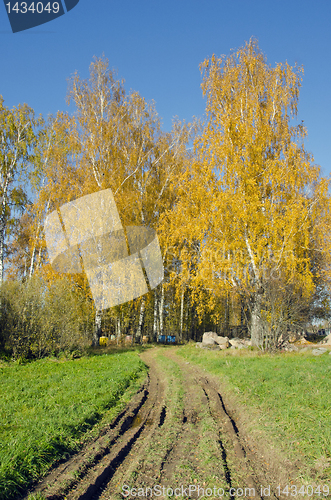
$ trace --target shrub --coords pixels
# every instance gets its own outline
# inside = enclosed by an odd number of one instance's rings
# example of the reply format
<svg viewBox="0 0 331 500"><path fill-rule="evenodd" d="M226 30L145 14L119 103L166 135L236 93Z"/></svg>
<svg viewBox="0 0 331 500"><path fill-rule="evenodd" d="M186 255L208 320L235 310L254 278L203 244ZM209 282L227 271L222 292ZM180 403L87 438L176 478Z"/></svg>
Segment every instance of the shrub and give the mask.
<svg viewBox="0 0 331 500"><path fill-rule="evenodd" d="M8 281L4 283L0 290L0 349L10 354L14 359L39 358L62 351L82 350L90 344L93 318L92 308L83 295L79 293L68 279L64 278L48 283L39 276L35 276L25 282L15 281Z"/></svg>

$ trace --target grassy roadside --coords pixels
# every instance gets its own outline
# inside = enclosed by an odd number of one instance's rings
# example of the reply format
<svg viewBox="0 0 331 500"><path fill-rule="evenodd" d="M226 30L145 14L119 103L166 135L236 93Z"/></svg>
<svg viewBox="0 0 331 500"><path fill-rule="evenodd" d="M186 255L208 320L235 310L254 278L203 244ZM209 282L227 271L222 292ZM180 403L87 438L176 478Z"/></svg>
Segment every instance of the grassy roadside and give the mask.
<svg viewBox="0 0 331 500"><path fill-rule="evenodd" d="M260 354L252 351L209 351L198 349L193 345L188 345L178 349L178 354L192 363L200 366L213 375L217 376L233 400L239 404L249 418L250 431L263 440L266 435L267 441L286 454L291 462L300 464L300 479L307 483L314 481L320 484L329 484L331 491L331 416L330 401L331 379L331 356L327 354L315 358L309 353Z"/></svg>
<svg viewBox="0 0 331 500"><path fill-rule="evenodd" d="M86 357L73 360L44 359L24 365L13 363L0 363L0 500L6 500L14 497L28 485L30 481L45 473L52 464L81 448L86 440L93 437L102 424L110 420L125 406L146 376L146 368L138 356L138 352L125 352Z"/></svg>

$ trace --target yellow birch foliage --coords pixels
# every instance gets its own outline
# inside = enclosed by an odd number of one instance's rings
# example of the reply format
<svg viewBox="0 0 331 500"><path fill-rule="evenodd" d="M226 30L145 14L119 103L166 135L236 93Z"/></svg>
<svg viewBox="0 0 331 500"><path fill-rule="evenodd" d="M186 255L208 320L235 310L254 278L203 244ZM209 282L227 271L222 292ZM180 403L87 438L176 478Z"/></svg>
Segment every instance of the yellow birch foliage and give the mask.
<svg viewBox="0 0 331 500"><path fill-rule="evenodd" d="M40 148L40 165L39 192L34 209L44 217L46 213L58 208L64 203L99 190L111 188L123 226L134 225L147 225L159 231L158 225L160 214L166 209L170 209L174 202L175 196L172 180L181 173L186 151L185 146L189 140L194 129L194 125L187 125L176 120L171 133L162 132L160 122L153 103L148 103L137 92L125 93L123 82L117 79L115 72L109 69L107 59L103 58L99 59L95 58L90 67L90 80L84 80L76 73L70 81L67 101L75 106L75 113L70 116L65 113L59 113L51 123ZM162 235L158 234L162 248L163 246Z"/></svg>
<svg viewBox="0 0 331 500"><path fill-rule="evenodd" d="M207 120L202 134L195 142L197 158L183 176L181 198L171 216L173 235L177 234L177 241L199 241L198 269L195 274L195 285L202 284L221 295L228 289L252 297L252 323L261 325L261 302L265 289L275 276L308 296L314 292L315 287L311 258L312 246L319 230L315 222L328 200L327 196L328 182L319 177L319 168L313 165L313 157L305 151L303 141L307 133L302 123L294 127L291 120L296 118L302 69L279 63L273 68L268 65L255 40L251 41L228 57L212 57L201 64L203 79L202 88L206 103Z"/></svg>

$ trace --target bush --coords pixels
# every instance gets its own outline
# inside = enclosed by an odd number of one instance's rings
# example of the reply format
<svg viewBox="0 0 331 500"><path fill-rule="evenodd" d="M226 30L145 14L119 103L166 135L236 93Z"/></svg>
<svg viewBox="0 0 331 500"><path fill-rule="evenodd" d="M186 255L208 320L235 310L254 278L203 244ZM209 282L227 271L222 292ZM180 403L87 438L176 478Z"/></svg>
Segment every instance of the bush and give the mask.
<svg viewBox="0 0 331 500"><path fill-rule="evenodd" d="M82 350L90 344L92 332L93 312L91 307L82 294L77 293L71 282L66 278L62 278L49 284L39 276L35 276L25 282L15 281L9 281L4 283L0 290L0 349L15 359L39 358L62 351Z"/></svg>

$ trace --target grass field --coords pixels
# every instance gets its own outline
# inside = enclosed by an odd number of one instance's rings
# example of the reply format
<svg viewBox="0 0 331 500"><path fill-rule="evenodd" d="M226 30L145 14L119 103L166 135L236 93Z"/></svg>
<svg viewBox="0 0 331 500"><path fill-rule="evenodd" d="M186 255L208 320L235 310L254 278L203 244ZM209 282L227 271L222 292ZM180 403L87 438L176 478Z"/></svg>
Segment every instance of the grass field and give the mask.
<svg viewBox="0 0 331 500"><path fill-rule="evenodd" d="M211 351L197 349L192 344L179 349L178 353L186 359L201 366L210 373L217 376L223 385L251 418L249 431L265 435L294 462L299 461L303 467L301 471L303 480L331 481L331 407L330 403L331 385L331 355L326 354L316 357L309 353L285 353L274 355L243 350Z"/></svg>
<svg viewBox="0 0 331 500"><path fill-rule="evenodd" d="M105 419L110 420L130 399L146 375L145 365L140 361L137 351L92 356L71 360L45 359L22 365L14 363L0 363L0 499L11 499L32 480L45 472L53 463L80 448L88 437L97 430L96 425Z"/></svg>
<svg viewBox="0 0 331 500"><path fill-rule="evenodd" d="M48 470L52 464L80 448L120 411L131 398L146 376L146 368L138 356L138 350L110 354L94 355L73 360L45 359L22 365L15 363L0 363L0 500L13 498L33 480ZM264 443L272 456L273 450L279 449L294 463L299 462L302 482L316 481L330 485L331 473L331 417L330 400L331 378L331 356L327 354L314 358L311 353L287 353L274 355L243 350L207 351L189 345L178 348L177 353L192 364L197 364L218 378L222 386L222 394L228 394L237 407L245 416L247 434ZM168 423L162 429L163 440L171 441L176 430L176 414L181 411L183 395L180 388L180 377L173 363L159 355L158 361L168 375L171 398L166 402ZM151 468L160 452L158 443L150 442ZM207 450L200 450L202 456Z"/></svg>

